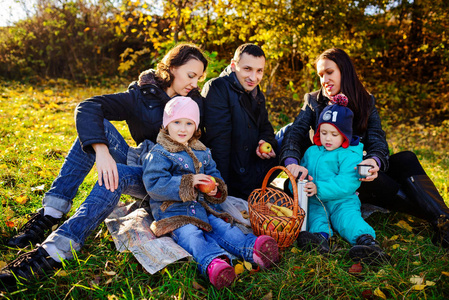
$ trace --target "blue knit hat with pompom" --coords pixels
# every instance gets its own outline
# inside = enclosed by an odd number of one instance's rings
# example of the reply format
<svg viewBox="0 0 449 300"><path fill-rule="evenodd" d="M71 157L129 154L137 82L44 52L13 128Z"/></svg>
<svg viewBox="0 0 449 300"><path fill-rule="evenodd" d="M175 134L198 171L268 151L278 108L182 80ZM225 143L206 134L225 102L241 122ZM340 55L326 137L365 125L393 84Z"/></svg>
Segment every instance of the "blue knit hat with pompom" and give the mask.
<svg viewBox="0 0 449 300"><path fill-rule="evenodd" d="M320 135L320 128L321 124L326 123L333 125L344 137L344 141L342 145L343 148L347 148L350 144L352 139L352 131L353 119L354 115L352 111L347 107L348 101L347 97L343 94L339 94L334 96L332 100L335 104L330 105L323 109L318 122L318 127L314 136L313 140L316 145L321 146Z"/></svg>

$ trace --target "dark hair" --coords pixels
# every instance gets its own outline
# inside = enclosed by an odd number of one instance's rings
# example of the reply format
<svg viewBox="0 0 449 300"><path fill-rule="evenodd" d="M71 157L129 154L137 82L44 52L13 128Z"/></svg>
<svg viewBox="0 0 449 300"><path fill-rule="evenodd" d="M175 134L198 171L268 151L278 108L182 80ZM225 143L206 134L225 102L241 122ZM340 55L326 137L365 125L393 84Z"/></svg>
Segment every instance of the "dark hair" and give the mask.
<svg viewBox="0 0 449 300"><path fill-rule="evenodd" d="M354 113L354 117L353 126L354 132L360 135L366 130L371 108L373 104L371 96L359 79L352 61L345 51L337 48L332 48L323 52L315 61L315 67L320 59L329 59L336 63L341 73L341 83L340 92L346 95L349 101L348 106Z"/></svg>
<svg viewBox="0 0 449 300"><path fill-rule="evenodd" d="M246 53L253 56L258 57L262 57L266 58L265 55L264 51L257 45L251 43L247 43L239 46L236 50L234 56L233 60L234 58L235 63L238 63L242 55L242 54Z"/></svg>
<svg viewBox="0 0 449 300"><path fill-rule="evenodd" d="M204 67L203 70L203 74L200 78L201 82L206 76L206 70L208 62L201 49L195 45L189 44L178 44L167 53L157 65L157 68L155 74L155 78L159 87L160 87L164 90L168 88L172 84L174 77L170 70L171 67L179 67L187 63L190 59L195 59L203 63Z"/></svg>

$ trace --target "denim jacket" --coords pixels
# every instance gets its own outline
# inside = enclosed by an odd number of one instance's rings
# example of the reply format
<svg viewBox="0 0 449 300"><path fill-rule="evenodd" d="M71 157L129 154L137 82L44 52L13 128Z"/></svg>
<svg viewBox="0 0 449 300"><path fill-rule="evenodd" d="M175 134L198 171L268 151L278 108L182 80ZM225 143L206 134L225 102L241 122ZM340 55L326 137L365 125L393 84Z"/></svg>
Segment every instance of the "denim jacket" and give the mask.
<svg viewBox="0 0 449 300"><path fill-rule="evenodd" d="M319 117L322 111L327 104L319 102L320 97L319 90L311 93L306 94L304 98L304 104L299 114L292 125L287 130L283 142L280 158L281 163L284 163L285 159L289 157L295 158L299 162L307 149L312 145L311 139L318 125ZM362 133L356 133L360 138L360 142L364 144L364 159L376 157L381 161L380 171L387 171L389 164L389 153L388 144L386 140L386 135L381 126L381 121L377 110L375 106L375 100L372 96L373 104L368 121L368 125L366 131Z"/></svg>
<svg viewBox="0 0 449 300"><path fill-rule="evenodd" d="M211 214L232 221L230 214L218 212L219 206L227 197L227 188L218 170L209 150L198 140L192 137L187 147L171 139L166 130L161 130L157 138L157 144L146 154L143 164L143 181L150 198L150 205L155 220L151 228L156 236L161 236L187 224L192 224L207 231L213 230L208 222L207 214ZM218 192L216 196L212 197L202 193L193 187L193 175L202 173L213 176L218 184Z"/></svg>

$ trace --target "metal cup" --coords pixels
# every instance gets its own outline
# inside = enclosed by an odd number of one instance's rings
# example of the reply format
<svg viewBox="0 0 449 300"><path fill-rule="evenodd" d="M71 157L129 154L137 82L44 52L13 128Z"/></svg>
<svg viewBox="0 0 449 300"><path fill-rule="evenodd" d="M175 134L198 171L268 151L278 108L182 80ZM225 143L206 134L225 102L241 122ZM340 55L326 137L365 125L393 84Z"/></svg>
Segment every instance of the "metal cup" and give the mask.
<svg viewBox="0 0 449 300"><path fill-rule="evenodd" d="M360 177L364 178L371 175L371 172L370 174L369 170L374 167L371 165L358 164L357 166L357 170L360 176Z"/></svg>

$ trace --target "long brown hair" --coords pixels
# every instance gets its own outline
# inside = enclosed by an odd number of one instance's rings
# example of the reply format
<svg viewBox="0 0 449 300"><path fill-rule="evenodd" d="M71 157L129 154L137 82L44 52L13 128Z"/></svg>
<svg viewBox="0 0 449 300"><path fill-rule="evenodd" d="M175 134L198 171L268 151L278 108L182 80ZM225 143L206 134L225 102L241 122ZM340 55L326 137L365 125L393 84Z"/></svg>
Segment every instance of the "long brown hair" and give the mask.
<svg viewBox="0 0 449 300"><path fill-rule="evenodd" d="M155 78L157 82L158 86L165 90L173 83L174 77L170 70L171 67L179 67L187 63L190 59L195 59L203 63L204 67L203 70L203 74L200 78L201 82L206 76L206 70L208 62L201 49L195 45L189 44L179 44L171 49L163 58L157 65L156 74Z"/></svg>
<svg viewBox="0 0 449 300"><path fill-rule="evenodd" d="M354 113L353 128L355 133L360 134L366 130L371 109L373 104L371 96L359 79L352 61L345 51L337 48L332 48L325 51L315 60L315 66L320 59L329 59L336 63L341 73L341 85L340 92L346 95L349 101L348 106Z"/></svg>

